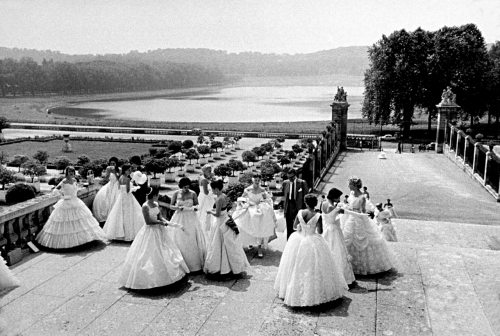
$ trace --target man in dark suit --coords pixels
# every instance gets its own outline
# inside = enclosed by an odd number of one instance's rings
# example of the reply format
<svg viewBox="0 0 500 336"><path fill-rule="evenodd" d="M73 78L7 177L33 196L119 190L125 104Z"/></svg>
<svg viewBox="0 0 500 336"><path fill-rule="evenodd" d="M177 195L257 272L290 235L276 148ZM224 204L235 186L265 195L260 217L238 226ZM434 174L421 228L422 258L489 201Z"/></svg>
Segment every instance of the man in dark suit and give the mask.
<svg viewBox="0 0 500 336"><path fill-rule="evenodd" d="M293 225L296 217L299 210L305 208L304 197L309 191L307 184L305 181L296 177L296 172L294 169L290 169L287 173L288 180L283 182L284 202L284 207L285 217L287 228L287 239L294 232Z"/></svg>

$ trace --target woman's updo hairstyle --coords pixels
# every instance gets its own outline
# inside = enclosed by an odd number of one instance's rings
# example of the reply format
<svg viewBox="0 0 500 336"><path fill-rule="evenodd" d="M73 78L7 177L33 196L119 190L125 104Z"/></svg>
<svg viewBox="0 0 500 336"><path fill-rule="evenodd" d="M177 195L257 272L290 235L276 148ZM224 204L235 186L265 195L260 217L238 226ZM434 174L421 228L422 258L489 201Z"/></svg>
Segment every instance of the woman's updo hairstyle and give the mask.
<svg viewBox="0 0 500 336"><path fill-rule="evenodd" d="M223 181L221 179L217 179L219 180L213 181L211 182L210 185L212 189L219 189L221 192L224 186Z"/></svg>
<svg viewBox="0 0 500 336"><path fill-rule="evenodd" d="M353 185L359 189L362 187L362 180L356 176L351 176L348 181L349 183L349 185Z"/></svg>
<svg viewBox="0 0 500 336"><path fill-rule="evenodd" d="M343 193L339 189L335 188L333 188L329 190L327 197L330 201L332 201L341 197Z"/></svg>
<svg viewBox="0 0 500 336"><path fill-rule="evenodd" d="M184 177L180 179L178 185L180 189L181 187L181 189L185 186L190 186L191 184L191 180L189 179L190 178Z"/></svg>
<svg viewBox="0 0 500 336"><path fill-rule="evenodd" d="M304 200L307 206L308 206L311 208L315 208L318 202L317 197L315 194L310 193L310 194L305 195Z"/></svg>
<svg viewBox="0 0 500 336"><path fill-rule="evenodd" d="M155 187L149 187L148 190L147 194L147 198L151 200L152 199L159 194L159 188Z"/></svg>
<svg viewBox="0 0 500 336"><path fill-rule="evenodd" d="M72 166L67 166L65 169L65 176L67 177L70 171L71 172L72 172L76 174L76 169Z"/></svg>
<svg viewBox="0 0 500 336"><path fill-rule="evenodd" d="M128 170L130 170L131 166L128 164L124 164L123 166L122 164L121 171L122 171L122 175L125 175Z"/></svg>

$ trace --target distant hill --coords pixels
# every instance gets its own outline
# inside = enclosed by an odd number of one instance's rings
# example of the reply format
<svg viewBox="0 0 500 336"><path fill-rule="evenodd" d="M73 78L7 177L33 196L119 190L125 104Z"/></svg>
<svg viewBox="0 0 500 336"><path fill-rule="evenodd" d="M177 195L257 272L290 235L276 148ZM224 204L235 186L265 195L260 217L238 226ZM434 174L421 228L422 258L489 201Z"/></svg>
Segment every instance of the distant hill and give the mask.
<svg viewBox="0 0 500 336"><path fill-rule="evenodd" d="M81 62L88 62L96 60L120 61L163 62L199 64L210 68L217 67L224 75L247 76L312 76L333 74L356 75L363 75L369 64L367 50L368 46L356 46L352 47L344 47L305 54L269 54L254 52L230 53L221 50L201 49L160 49L144 52L132 51L126 54L86 55L71 55L49 50L42 51L30 49L10 48L0 47L0 59L11 58L19 60L24 57L28 57L39 63L45 60L74 63Z"/></svg>

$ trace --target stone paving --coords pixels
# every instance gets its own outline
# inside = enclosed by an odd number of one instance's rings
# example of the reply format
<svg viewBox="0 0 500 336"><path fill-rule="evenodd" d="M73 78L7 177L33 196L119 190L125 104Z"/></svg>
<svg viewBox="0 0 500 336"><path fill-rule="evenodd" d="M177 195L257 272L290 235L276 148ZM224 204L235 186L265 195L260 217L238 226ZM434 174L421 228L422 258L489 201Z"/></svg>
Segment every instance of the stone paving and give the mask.
<svg viewBox="0 0 500 336"><path fill-rule="evenodd" d="M411 177L406 185L403 178L391 179L393 170L379 169L375 153L349 151L333 169L328 182L322 185L327 189L332 185L341 185L349 174L356 173L363 177L374 199L385 198L388 191L396 192L391 197L401 218L394 221L399 239L399 243L390 243L398 259L397 270L375 276L357 277L357 283L341 300L310 309L290 309L274 295L273 284L285 242L283 233L272 243L263 260L255 257L255 251L246 251L252 266L245 276L232 279L209 279L203 274L191 275L184 282L172 287L140 292L120 289L117 280L129 243L96 243L68 252L42 252L31 256L12 269L23 284L0 299L0 313L5 325L3 332L7 335L297 335L500 335L500 227L490 212L477 210L474 214L479 220L463 211L460 200L464 197L472 209L480 204L485 209L498 209L495 202L472 185L458 186L459 191L445 207L440 204L432 205L434 200L441 200L449 189L447 185L452 178L447 175L439 177L443 181L431 192L425 189L428 174L418 175L421 180ZM415 163L434 175L434 169L454 173L456 166L431 154L422 154L419 161L415 161L418 155L402 154L397 159L400 165ZM400 183L399 188L383 185L390 180ZM416 200L410 195L425 195L428 199ZM441 219L454 210L458 212L445 221ZM465 197L460 190L467 189L472 196ZM417 213L429 213L421 219L415 219ZM358 166L364 161L364 170Z"/></svg>

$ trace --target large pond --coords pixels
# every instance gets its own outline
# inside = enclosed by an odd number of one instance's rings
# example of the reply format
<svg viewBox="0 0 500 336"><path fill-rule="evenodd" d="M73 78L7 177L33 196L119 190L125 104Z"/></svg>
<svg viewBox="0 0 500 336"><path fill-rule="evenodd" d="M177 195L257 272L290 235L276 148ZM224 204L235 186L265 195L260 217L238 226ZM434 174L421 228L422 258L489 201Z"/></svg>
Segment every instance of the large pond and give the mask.
<svg viewBox="0 0 500 336"><path fill-rule="evenodd" d="M55 109L52 113L78 115L98 118L182 122L267 122L310 121L327 120L331 118L331 104L338 88L329 86L274 86L272 87L240 87L205 90L152 99L94 102L82 103ZM349 109L349 119L359 118L364 87L343 87L348 95L348 100L351 105Z"/></svg>

